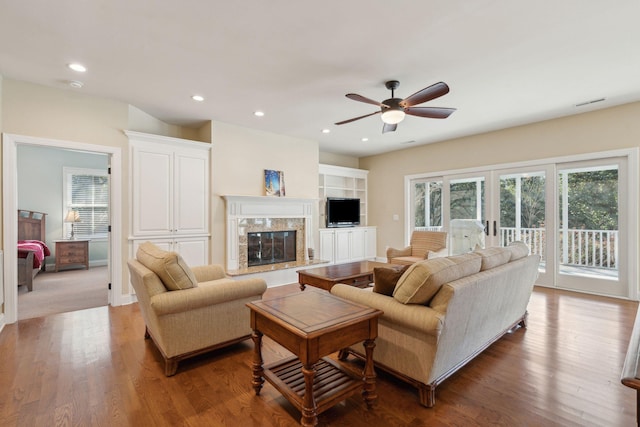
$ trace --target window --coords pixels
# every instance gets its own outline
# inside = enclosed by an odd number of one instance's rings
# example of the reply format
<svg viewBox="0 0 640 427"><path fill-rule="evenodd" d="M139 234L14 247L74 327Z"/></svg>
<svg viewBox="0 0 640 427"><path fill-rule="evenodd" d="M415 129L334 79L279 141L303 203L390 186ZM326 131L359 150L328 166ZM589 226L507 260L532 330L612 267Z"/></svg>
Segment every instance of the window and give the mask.
<svg viewBox="0 0 640 427"><path fill-rule="evenodd" d="M64 179L64 202L65 210L63 214L63 220L69 210L78 211L80 222L73 223L74 235L78 238L106 238L109 222L109 187L108 174L106 170L63 168ZM70 231L70 224L66 223L64 225L67 235Z"/></svg>

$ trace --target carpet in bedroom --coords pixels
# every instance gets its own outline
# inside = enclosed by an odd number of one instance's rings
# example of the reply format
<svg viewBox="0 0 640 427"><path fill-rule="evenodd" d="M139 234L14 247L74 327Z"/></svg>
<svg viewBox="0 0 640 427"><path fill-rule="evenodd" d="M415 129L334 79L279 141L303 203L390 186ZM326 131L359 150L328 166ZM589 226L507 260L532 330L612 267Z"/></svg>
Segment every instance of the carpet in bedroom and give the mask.
<svg viewBox="0 0 640 427"><path fill-rule="evenodd" d="M93 267L88 270L80 269L67 270L56 272L41 272L35 277L32 292L27 292L26 286L19 286L18 291L18 320L26 319L108 305L108 271L107 266L102 267Z"/></svg>

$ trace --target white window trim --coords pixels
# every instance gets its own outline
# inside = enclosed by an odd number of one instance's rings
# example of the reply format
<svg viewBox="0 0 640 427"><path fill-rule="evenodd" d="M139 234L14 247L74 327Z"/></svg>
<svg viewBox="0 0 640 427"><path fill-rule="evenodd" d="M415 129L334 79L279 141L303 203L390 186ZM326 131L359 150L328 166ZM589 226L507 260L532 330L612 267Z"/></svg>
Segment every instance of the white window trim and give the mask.
<svg viewBox="0 0 640 427"><path fill-rule="evenodd" d="M75 168L77 167L63 167L63 207L62 218L63 220L62 229L64 233L63 239L70 235L71 228L71 224L63 222L69 209L70 202L69 181L69 177L72 175L89 175L107 177L109 176L107 169ZM107 239L108 232L103 234L99 234L84 236L81 237L98 241Z"/></svg>

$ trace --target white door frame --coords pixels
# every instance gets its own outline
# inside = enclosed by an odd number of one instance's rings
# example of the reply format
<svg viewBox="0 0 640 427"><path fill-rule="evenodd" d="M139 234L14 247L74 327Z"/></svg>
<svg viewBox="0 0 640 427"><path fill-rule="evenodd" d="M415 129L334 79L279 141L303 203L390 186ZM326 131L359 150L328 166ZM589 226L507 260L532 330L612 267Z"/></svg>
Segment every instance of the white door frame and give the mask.
<svg viewBox="0 0 640 427"><path fill-rule="evenodd" d="M449 175L462 175L504 170L506 169L536 167L542 165L566 163L618 157L626 157L628 177L626 196L628 202L625 208L628 220L627 229L630 237L626 250L628 251L627 258L628 298L637 302L639 294L638 265L638 252L640 241L638 234L639 226L638 204L639 200L639 147L628 148L601 152L580 154L519 162L489 165L463 169L444 171L437 171L426 173L408 175L404 176L405 192L404 210L408 211L410 206L411 182L416 179L427 179L433 177L443 177ZM405 224L405 236L410 233L411 225L410 218L407 213Z"/></svg>
<svg viewBox="0 0 640 427"><path fill-rule="evenodd" d="M121 214L122 162L121 149L117 147L106 146L84 143L18 135L4 133L3 138L3 232L4 262L4 296L5 308L4 319L0 320L0 330L3 324L13 323L17 321L18 300L17 279L17 251L8 249L17 247L17 196L18 192L17 183L17 144L25 144L83 151L110 155L111 159L110 194L110 214L111 230L110 237L111 243L109 248L111 288L108 299L109 304L115 306L123 304L122 291L122 265L120 253L122 245Z"/></svg>

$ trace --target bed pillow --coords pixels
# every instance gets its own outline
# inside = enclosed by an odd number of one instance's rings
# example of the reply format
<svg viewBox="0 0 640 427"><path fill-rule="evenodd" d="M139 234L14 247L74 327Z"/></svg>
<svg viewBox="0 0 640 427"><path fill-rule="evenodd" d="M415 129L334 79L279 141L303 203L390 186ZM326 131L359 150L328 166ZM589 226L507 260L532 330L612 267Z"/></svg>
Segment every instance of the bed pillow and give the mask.
<svg viewBox="0 0 640 427"><path fill-rule="evenodd" d="M402 275L411 265L407 265L401 268L385 267L376 267L373 271L373 277L374 283L373 292L379 293L388 296L392 296L397 283Z"/></svg>
<svg viewBox="0 0 640 427"><path fill-rule="evenodd" d="M167 290L179 290L192 288L197 286L197 281L193 273L178 253L165 251L150 242L145 242L140 245L137 251L136 257L139 262L159 276Z"/></svg>

